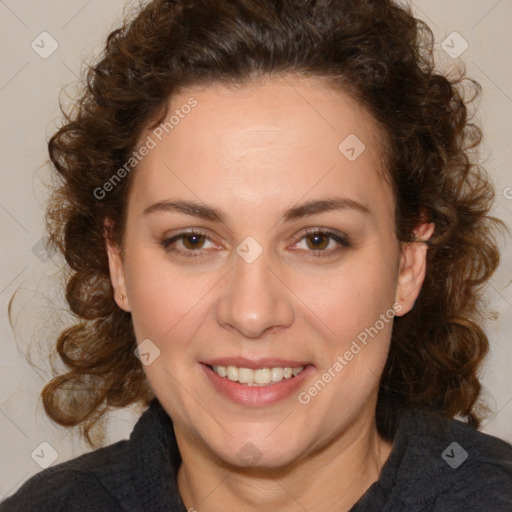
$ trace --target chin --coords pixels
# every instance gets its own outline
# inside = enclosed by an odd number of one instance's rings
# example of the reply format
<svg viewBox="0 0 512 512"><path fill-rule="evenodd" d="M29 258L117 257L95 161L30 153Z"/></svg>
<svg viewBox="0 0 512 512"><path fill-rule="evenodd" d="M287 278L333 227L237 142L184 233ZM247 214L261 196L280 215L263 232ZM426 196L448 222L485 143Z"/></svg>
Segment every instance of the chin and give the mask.
<svg viewBox="0 0 512 512"><path fill-rule="evenodd" d="M296 440L297 432L289 432L285 431L268 435L276 425L271 428L257 429L258 435L249 436L247 430L239 432L219 443L218 440L204 440L212 452L225 463L238 468L271 469L282 468L294 463L306 449L304 445L304 436Z"/></svg>

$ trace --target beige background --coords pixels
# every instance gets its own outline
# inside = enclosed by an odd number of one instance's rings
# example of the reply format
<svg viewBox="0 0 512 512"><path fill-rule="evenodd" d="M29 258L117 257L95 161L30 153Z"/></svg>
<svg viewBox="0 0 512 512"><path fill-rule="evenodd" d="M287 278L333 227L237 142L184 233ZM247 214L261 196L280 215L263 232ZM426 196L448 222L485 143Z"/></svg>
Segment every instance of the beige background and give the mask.
<svg viewBox="0 0 512 512"><path fill-rule="evenodd" d="M122 0L52 0L0 0L0 42L2 50L2 65L0 69L1 168L0 219L2 246L0 272L0 434L0 497L10 494L43 466L64 461L87 450L75 434L50 423L44 415L38 395L47 378L49 369L46 354L59 329L67 319L60 314L64 305L57 272L59 261L55 255L50 258L37 251L43 234L42 215L49 173L46 164L46 141L59 122L58 98L67 99L61 88L71 93L85 62L90 61L98 52L105 37L117 23L127 5L135 4ZM497 189L495 213L510 226L512 217L511 133L512 129L512 76L510 63L512 4L507 0L417 0L412 4L417 16L428 22L434 31L440 59L447 67L456 63L442 48L447 44L460 52L467 42L468 47L460 57L466 64L468 73L483 85L483 95L479 108L479 116L485 132L484 157ZM487 325L491 340L491 353L482 372L491 413L482 430L512 442L512 400L511 371L512 293L511 282L512 252L507 239L504 243L503 261L487 292L490 303L498 317ZM113 414L108 431L108 443L127 437L137 416L137 411L129 410ZM16 340L7 318L7 302L17 288L19 292L15 305ZM44 60L31 46L34 39L38 53L48 52L57 43L59 48ZM26 364L23 354L28 346L37 370ZM40 36L46 30L56 42L45 35Z"/></svg>

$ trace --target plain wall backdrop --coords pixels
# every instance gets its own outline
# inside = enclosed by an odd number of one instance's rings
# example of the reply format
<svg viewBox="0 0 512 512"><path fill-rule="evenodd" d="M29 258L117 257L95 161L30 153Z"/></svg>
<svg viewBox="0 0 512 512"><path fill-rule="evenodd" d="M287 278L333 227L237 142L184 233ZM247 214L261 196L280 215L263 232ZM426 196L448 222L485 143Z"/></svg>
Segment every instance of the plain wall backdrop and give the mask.
<svg viewBox="0 0 512 512"><path fill-rule="evenodd" d="M0 69L1 169L0 218L2 249L0 255L0 461L0 498L12 493L31 476L45 467L67 460L89 450L76 433L54 425L46 418L38 394L51 375L47 356L58 333L68 319L60 314L65 307L59 273L60 257L43 251L43 215L49 177L46 142L60 122L59 98L66 102L65 90L72 94L86 62L92 62L100 51L108 33L117 26L125 10L138 3L126 0L0 0L0 38L2 61ZM512 70L510 61L512 4L509 0L416 0L411 4L417 17L427 22L434 32L440 60L446 67L464 61L468 74L482 85L483 93L478 102L478 117L484 132L482 151L485 166L494 181L497 198L494 213L510 226L512 217L511 135L512 131ZM504 239L501 265L485 292L497 318L486 325L491 341L491 351L482 372L486 400L491 410L482 430L512 443L512 394L511 377L512 345L510 338L512 330L512 255L510 240ZM107 431L107 444L127 437L140 412L133 408L111 414ZM18 288L13 310L16 338L8 321L7 310L9 299ZM23 355L27 349L37 367L30 366Z"/></svg>

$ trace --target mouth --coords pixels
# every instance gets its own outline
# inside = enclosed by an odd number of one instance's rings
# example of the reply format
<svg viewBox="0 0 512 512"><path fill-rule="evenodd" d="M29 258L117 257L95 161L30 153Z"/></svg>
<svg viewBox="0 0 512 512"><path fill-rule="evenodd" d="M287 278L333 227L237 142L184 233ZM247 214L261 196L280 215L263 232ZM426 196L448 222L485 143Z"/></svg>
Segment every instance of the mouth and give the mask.
<svg viewBox="0 0 512 512"><path fill-rule="evenodd" d="M208 381L212 386L215 392L240 405L255 407L267 406L288 398L296 394L300 387L305 385L310 376L314 375L315 369L311 362L271 359L257 361L238 358L233 358L203 362L200 366L203 368Z"/></svg>
<svg viewBox="0 0 512 512"><path fill-rule="evenodd" d="M278 383L285 379L295 378L304 370L304 366L288 367L290 366L282 367L278 366L270 367L255 368L255 369L230 365L226 366L222 365L214 365L216 366L206 365L219 376L244 385L251 386L266 386Z"/></svg>

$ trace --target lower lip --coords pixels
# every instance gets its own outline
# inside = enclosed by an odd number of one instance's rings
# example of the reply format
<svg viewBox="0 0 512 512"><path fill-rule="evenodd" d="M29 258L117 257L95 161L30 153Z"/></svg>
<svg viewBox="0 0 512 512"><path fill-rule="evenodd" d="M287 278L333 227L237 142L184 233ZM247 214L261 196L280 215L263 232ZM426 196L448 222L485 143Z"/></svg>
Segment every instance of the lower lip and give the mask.
<svg viewBox="0 0 512 512"><path fill-rule="evenodd" d="M217 391L234 402L246 406L259 407L276 403L287 398L296 393L307 378L314 370L313 365L307 365L300 374L292 378L284 379L277 383L270 384L266 386L251 386L232 381L225 377L221 377L205 364L200 364L207 377Z"/></svg>

